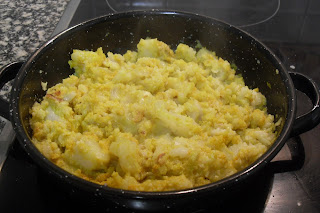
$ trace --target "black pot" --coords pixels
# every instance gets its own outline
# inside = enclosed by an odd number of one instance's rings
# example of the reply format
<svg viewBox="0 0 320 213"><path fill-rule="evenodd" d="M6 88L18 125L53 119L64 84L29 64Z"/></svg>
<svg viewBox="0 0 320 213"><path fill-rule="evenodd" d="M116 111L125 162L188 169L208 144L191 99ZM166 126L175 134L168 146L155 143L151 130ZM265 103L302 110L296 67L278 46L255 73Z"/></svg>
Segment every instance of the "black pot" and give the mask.
<svg viewBox="0 0 320 213"><path fill-rule="evenodd" d="M44 44L24 63L14 63L3 68L0 75L0 81L3 83L15 77L13 88L11 92L10 105L1 99L1 115L9 119L9 114L18 139L25 150L38 165L49 173L59 178L70 186L83 190L137 209L158 209L166 208L171 205L182 203L201 195L216 195L235 187L240 183L250 180L251 176L262 170L276 155L289 137L298 135L311 129L320 122L319 89L313 80L300 73L288 73L281 63L269 49L250 35L230 25L214 19L184 12L164 11L136 11L105 16L80 24L61 33ZM237 72L242 74L246 84L251 88L258 88L267 98L268 113L283 118L280 126L277 131L279 132L277 139L265 154L244 170L217 182L195 188L178 191L162 192L144 192L130 191L110 188L89 182L75 176L59 168L43 156L31 142L31 130L29 124L30 115L29 110L35 101L41 100L45 93L42 89L40 82L48 82L48 87L55 85L73 73L67 64L73 49L84 49L95 50L101 46L105 52L109 51L122 54L128 50L136 50L136 46L140 39L147 37L157 38L174 48L181 42L190 46L195 47L198 41L207 49L215 51L217 55L238 66ZM308 113L296 118L296 98L295 89L300 90L308 95L314 106Z"/></svg>

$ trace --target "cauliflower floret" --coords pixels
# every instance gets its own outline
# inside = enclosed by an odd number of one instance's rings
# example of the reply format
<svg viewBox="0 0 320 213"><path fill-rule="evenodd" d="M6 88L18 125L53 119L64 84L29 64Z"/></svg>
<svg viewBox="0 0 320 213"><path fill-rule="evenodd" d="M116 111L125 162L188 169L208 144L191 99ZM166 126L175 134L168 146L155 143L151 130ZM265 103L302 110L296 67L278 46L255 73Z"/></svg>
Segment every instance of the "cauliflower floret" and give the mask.
<svg viewBox="0 0 320 213"><path fill-rule="evenodd" d="M196 61L196 51L192 48L184 44L179 44L175 52L175 57L179 59L182 59L188 62L195 61Z"/></svg>
<svg viewBox="0 0 320 213"><path fill-rule="evenodd" d="M170 133L177 136L190 137L200 132L201 131L201 127L191 118L187 116L182 114L169 111L166 109L167 103L168 102L158 100L148 99L147 101L146 99L148 113L157 120L156 125L154 125L160 128L166 128L168 131ZM164 133L163 131L162 134Z"/></svg>
<svg viewBox="0 0 320 213"><path fill-rule="evenodd" d="M111 154L115 156L119 159L119 164L121 168L124 172L132 175L136 177L134 178L140 179L140 174L142 170L141 164L141 160L142 160L140 152L139 153L138 143L133 137L128 134L119 134L117 137L116 141L112 142L110 145L109 149Z"/></svg>
<svg viewBox="0 0 320 213"><path fill-rule="evenodd" d="M174 54L173 52L168 45L156 39L141 39L137 46L138 50L138 58L146 57L155 58L159 58L162 60L167 61L171 61Z"/></svg>
<svg viewBox="0 0 320 213"><path fill-rule="evenodd" d="M61 117L55 113L55 111L50 107L49 107L45 110L47 111L46 120L57 121L62 121Z"/></svg>
<svg viewBox="0 0 320 213"><path fill-rule="evenodd" d="M233 153L232 165L238 170L244 169L246 167L252 163L264 153L267 149L266 145L260 144L252 144L241 143L233 145L228 149Z"/></svg>
<svg viewBox="0 0 320 213"><path fill-rule="evenodd" d="M245 130L244 131L244 136L242 137L245 142L252 144L263 144L267 146L269 146L274 142L275 136L276 135L271 134L264 130L254 129L247 129Z"/></svg>
<svg viewBox="0 0 320 213"><path fill-rule="evenodd" d="M95 170L107 168L106 167L110 159L109 153L104 149L101 148L96 138L92 136L82 136L79 140L75 141L73 145L71 146L67 146L64 154L64 158L72 165L77 166L88 172Z"/></svg>
<svg viewBox="0 0 320 213"><path fill-rule="evenodd" d="M106 59L106 57L102 50L102 48L98 48L96 52L90 51L88 51L74 50L72 54L71 55L71 59L73 59L69 61L70 68L74 68L75 69L75 73L78 77L79 76L88 69L90 69L92 67L97 67L101 66Z"/></svg>
<svg viewBox="0 0 320 213"><path fill-rule="evenodd" d="M202 108L200 104L197 100L193 99L189 99L184 105L184 106L186 110L186 114L194 120L197 121L201 120L203 113Z"/></svg>

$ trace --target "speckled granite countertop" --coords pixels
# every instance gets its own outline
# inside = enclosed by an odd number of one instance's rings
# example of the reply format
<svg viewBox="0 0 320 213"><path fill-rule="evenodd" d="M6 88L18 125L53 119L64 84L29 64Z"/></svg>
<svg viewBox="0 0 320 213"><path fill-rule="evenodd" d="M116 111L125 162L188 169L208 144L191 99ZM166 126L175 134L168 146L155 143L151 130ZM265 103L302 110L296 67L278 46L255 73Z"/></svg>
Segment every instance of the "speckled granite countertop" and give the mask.
<svg viewBox="0 0 320 213"><path fill-rule="evenodd" d="M0 67L12 62L25 60L44 42L50 37L61 17L67 5L70 0L0 0ZM1 97L8 95L9 85L5 85L0 92ZM5 123L0 116L0 133Z"/></svg>
<svg viewBox="0 0 320 213"><path fill-rule="evenodd" d="M0 0L0 66L1 66L14 61L20 61L24 60L33 52L45 41L49 38L63 13L64 10L69 0Z"/></svg>

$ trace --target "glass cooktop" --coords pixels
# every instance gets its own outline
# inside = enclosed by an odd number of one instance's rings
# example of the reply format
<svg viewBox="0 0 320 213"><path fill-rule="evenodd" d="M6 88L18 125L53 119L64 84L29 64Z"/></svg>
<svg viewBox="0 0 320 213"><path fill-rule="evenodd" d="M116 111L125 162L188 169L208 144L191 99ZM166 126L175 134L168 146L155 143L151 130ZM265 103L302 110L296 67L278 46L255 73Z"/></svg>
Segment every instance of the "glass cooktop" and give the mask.
<svg viewBox="0 0 320 213"><path fill-rule="evenodd" d="M280 59L288 70L304 73L314 79L319 86L320 80L320 29L318 25L320 21L320 1L312 0L227 0L223 1L211 0L99 0L92 1L82 0L71 0L53 34L54 35L67 28L93 18L112 13L133 10L160 9L167 9L191 12L216 18L236 26L248 32L266 44ZM320 142L320 125L312 130L297 137L289 139L284 147L266 169L261 172L249 184L242 186L244 190L240 192L231 194L228 200L219 200L215 203L209 196L202 201L196 200L176 209L168 209L168 211L191 212L232 212L236 211L245 212L320 212ZM100 202L99 198L82 196L75 188L68 191L60 189L60 185L41 171L23 151L16 140L15 140L1 171L0 182L0 190L1 212L54 212L79 211L124 212L136 212L128 208L109 201ZM298 114L302 114L310 109L312 105L305 95L298 92Z"/></svg>

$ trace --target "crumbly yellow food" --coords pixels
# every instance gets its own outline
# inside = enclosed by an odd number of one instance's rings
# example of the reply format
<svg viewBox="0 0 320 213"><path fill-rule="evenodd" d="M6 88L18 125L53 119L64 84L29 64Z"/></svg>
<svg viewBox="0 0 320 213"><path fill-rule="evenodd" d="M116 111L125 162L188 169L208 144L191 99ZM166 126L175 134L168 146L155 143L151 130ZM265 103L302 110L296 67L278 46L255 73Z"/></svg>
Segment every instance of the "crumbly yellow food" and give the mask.
<svg viewBox="0 0 320 213"><path fill-rule="evenodd" d="M184 44L180 44L174 52L169 46L156 39L142 39L137 46L137 51L128 51L123 55L108 52L106 56L100 47L96 52L88 51L74 50L69 63L71 68L75 69L75 74L63 80L63 82L49 88L41 103L35 103L30 112L32 116L30 123L33 130L33 142L40 151L55 164L73 174L90 181L112 187L131 190L154 191L179 190L198 186L217 181L247 167L264 153L276 138L274 116L266 113L266 99L257 89L248 89L240 75L236 75L229 62L218 57L215 53L203 48L198 51Z"/></svg>

